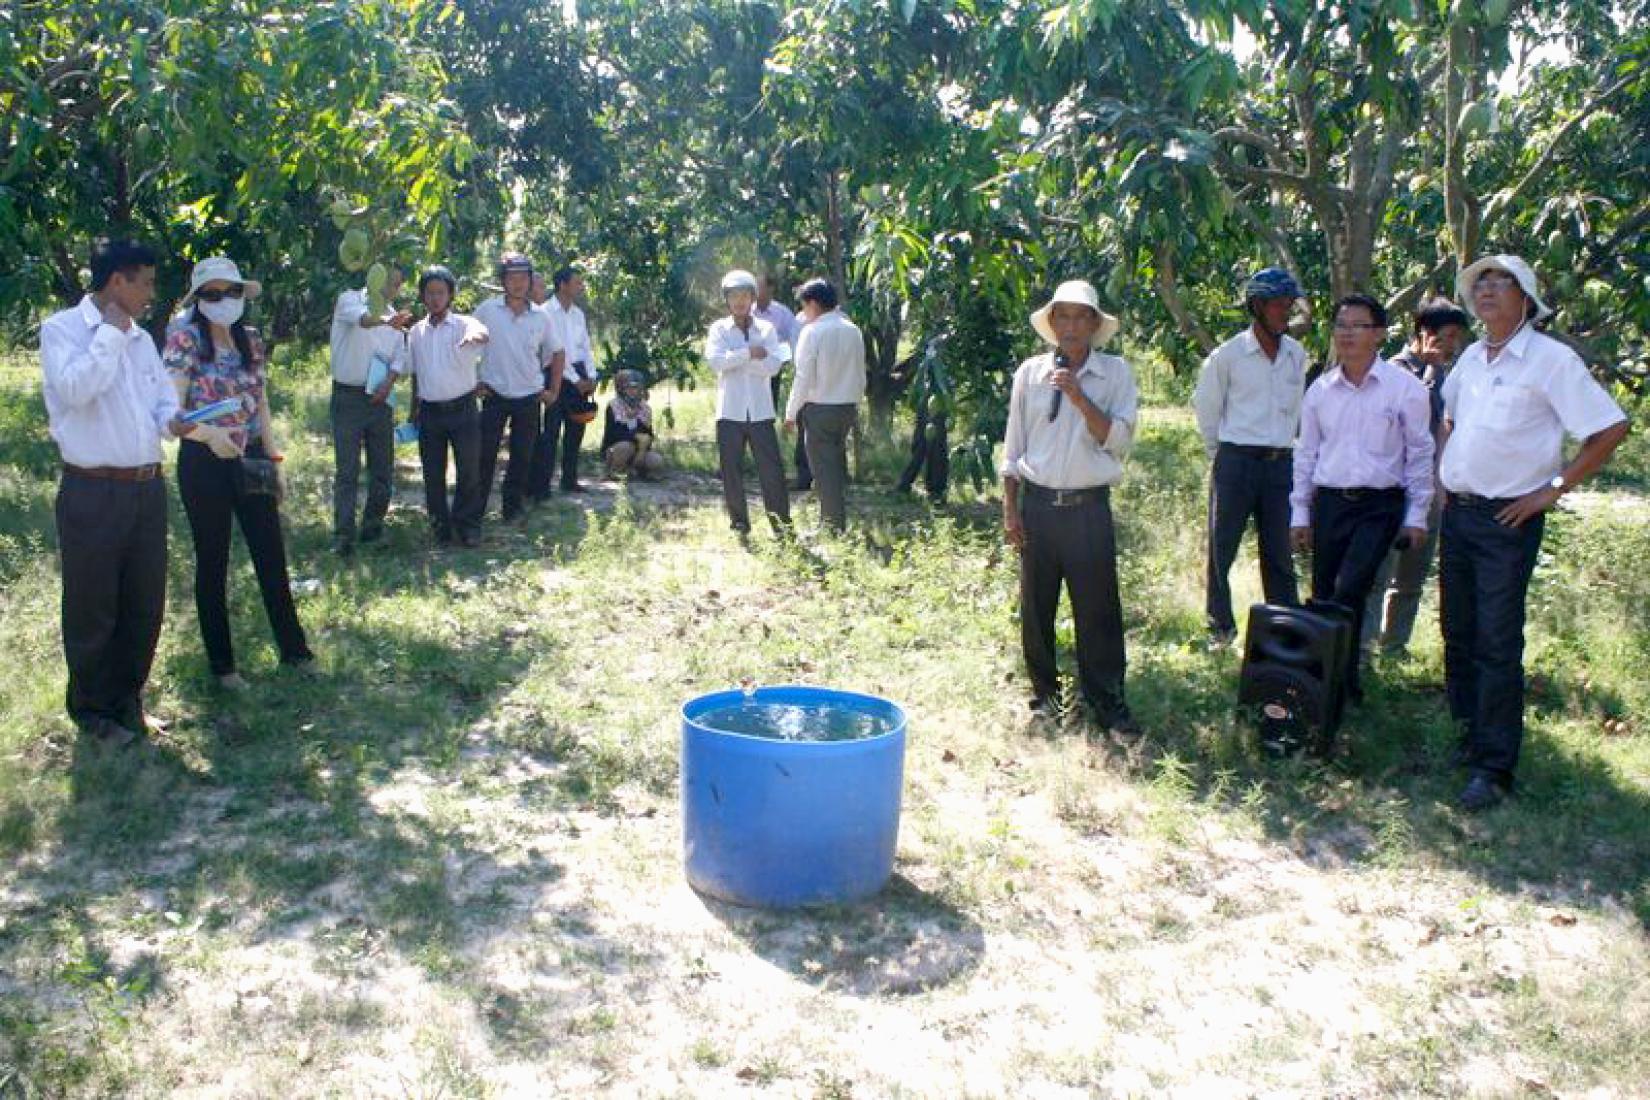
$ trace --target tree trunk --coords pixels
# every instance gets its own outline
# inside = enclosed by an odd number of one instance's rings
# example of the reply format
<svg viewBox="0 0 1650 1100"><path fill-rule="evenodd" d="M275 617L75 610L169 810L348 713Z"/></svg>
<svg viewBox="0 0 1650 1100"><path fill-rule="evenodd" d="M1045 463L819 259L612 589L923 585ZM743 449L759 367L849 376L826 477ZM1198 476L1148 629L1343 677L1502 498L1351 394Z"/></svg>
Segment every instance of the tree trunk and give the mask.
<svg viewBox="0 0 1650 1100"><path fill-rule="evenodd" d="M833 169L825 171L827 232L827 256L831 279L841 296L846 296L847 286L845 255L845 233L840 202L838 173Z"/></svg>
<svg viewBox="0 0 1650 1100"><path fill-rule="evenodd" d="M872 435L878 442L891 437L894 409L902 388L896 377L899 342L902 330L897 318L884 317L866 327L867 359L867 398L869 413L869 428Z"/></svg>
<svg viewBox="0 0 1650 1100"><path fill-rule="evenodd" d="M1174 319L1182 334L1191 339L1205 356L1215 349L1217 342L1207 328L1199 322L1185 303L1176 281L1178 277L1174 262L1172 247L1167 240L1159 240L1155 247L1155 270L1157 288L1165 307Z"/></svg>

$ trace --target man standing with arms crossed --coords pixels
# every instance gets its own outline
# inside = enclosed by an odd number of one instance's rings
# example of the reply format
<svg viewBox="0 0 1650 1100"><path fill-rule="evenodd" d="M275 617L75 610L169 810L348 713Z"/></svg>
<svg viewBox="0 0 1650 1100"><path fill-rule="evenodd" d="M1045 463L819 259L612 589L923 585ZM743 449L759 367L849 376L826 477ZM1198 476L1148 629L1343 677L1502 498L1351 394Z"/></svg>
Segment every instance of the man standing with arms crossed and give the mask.
<svg viewBox="0 0 1650 1100"><path fill-rule="evenodd" d="M1292 455L1304 386L1307 353L1287 332L1291 309L1303 293L1292 274L1274 267L1256 272L1244 285L1244 303L1253 323L1216 349L1205 360L1193 400L1198 425L1211 461L1206 574L1206 616L1211 646L1225 647L1237 637L1228 576L1244 532L1252 518L1256 526L1264 594L1267 603L1289 606L1299 603L1289 536L1289 498L1292 474Z"/></svg>
<svg viewBox="0 0 1650 1100"><path fill-rule="evenodd" d="M1478 260L1459 273L1458 296L1483 325L1484 336L1465 351L1444 385L1444 450L1438 478L1447 495L1440 542L1440 586L1446 684L1451 715L1463 728L1462 756L1470 777L1457 802L1474 813L1497 805L1511 790L1523 735L1523 634L1528 586L1541 545L1546 514L1564 494L1602 467L1629 432L1627 417L1569 347L1532 327L1553 313L1540 298L1533 270L1517 256L1497 255ZM1564 464L1561 447L1566 434L1583 442L1573 460Z"/></svg>

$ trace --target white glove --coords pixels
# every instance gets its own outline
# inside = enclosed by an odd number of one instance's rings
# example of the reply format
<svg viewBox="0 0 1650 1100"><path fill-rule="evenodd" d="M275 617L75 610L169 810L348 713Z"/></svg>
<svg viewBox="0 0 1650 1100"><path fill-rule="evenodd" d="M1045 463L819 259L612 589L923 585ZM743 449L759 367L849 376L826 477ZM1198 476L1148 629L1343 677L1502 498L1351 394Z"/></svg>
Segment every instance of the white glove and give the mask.
<svg viewBox="0 0 1650 1100"><path fill-rule="evenodd" d="M191 437L209 447L214 455L222 459L232 459L240 457L243 452L242 446L236 443L231 436L229 430L212 424L203 423L195 426L195 430L191 433Z"/></svg>

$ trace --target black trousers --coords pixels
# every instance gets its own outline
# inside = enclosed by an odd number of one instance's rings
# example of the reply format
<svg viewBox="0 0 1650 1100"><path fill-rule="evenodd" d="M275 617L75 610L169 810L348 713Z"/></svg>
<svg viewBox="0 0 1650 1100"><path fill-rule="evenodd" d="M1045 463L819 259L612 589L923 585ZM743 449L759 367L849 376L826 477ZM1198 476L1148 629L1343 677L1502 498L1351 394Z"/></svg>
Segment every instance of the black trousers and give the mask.
<svg viewBox="0 0 1650 1100"><path fill-rule="evenodd" d="M947 494L950 466L948 443L948 416L942 415L930 419L925 409L919 408L916 414L916 422L910 446L910 458L897 483L899 492L910 492L919 475L923 476L926 493L932 501L943 502Z"/></svg>
<svg viewBox="0 0 1650 1100"><path fill-rule="evenodd" d="M1289 539L1289 499L1293 469L1291 453L1283 449L1264 454L1256 450L1222 443L1216 453L1210 477L1206 571L1206 619L1209 630L1225 634L1236 630L1228 575L1245 530L1252 518L1257 532L1263 588L1266 602L1290 607L1299 604L1295 570Z"/></svg>
<svg viewBox="0 0 1650 1100"><path fill-rule="evenodd" d="M1402 488L1342 490L1319 488L1314 497L1311 520L1313 544L1312 573L1312 598L1334 601L1353 612L1353 639L1360 639L1368 596L1401 527L1406 498ZM1355 692L1360 690L1358 662L1352 661L1349 686Z"/></svg>
<svg viewBox="0 0 1650 1100"><path fill-rule="evenodd" d="M472 395L446 402L421 402L419 412L419 446L425 491L426 506L434 534L441 541L450 540L454 534L473 538L480 533L483 505L479 476L480 450L480 427L476 401ZM450 450L455 468L455 485L450 507L447 495L447 461Z"/></svg>
<svg viewBox="0 0 1650 1100"><path fill-rule="evenodd" d="M363 447L365 451L368 480L366 502L361 521L361 535L371 539L380 534L391 499L394 468L394 434L393 411L387 403L374 404L364 388L334 382L330 404L335 463L333 494L335 539L352 544L356 536L356 505Z"/></svg>
<svg viewBox="0 0 1650 1100"><path fill-rule="evenodd" d="M798 489L804 491L811 488L813 483L813 475L806 447L806 433L800 421L797 425L797 435L793 455L793 461L796 472L796 485ZM770 380L771 394L776 409L783 413L784 405L781 392L782 386L782 374L776 374ZM784 373L794 375L794 366Z"/></svg>
<svg viewBox="0 0 1650 1100"><path fill-rule="evenodd" d="M749 510L745 495L742 465L744 452L747 444L754 455L764 505L774 530L781 530L790 523L789 503L777 433L773 420L745 421L717 419L716 436L724 502L733 530L747 533L750 528Z"/></svg>
<svg viewBox="0 0 1650 1100"><path fill-rule="evenodd" d="M1062 582L1070 598L1074 618L1080 689L1089 704L1104 713L1122 705L1126 659L1116 557L1116 541L1108 491L1102 489L1084 503L1061 506L1039 499L1030 485L1022 486L1022 512L1026 541L1020 556L1021 632L1022 648L1035 699L1050 699L1059 692L1055 644L1055 620Z"/></svg>
<svg viewBox="0 0 1650 1100"><path fill-rule="evenodd" d="M312 659L292 596L278 504L273 495L244 493L240 488L237 460L217 458L206 445L185 439L179 447L178 484L192 536L195 564L194 596L201 633L212 674L222 676L235 670L227 594L232 522L238 522L257 578L264 606L283 664ZM255 443L246 448L249 457L263 457L262 447Z"/></svg>
<svg viewBox="0 0 1650 1100"><path fill-rule="evenodd" d="M568 413L568 397L574 391L571 383L564 383L558 400L544 411L541 431L532 452L527 490L536 500L549 497L552 477L558 463L559 446L560 485L564 493L577 484L579 455L587 424L571 419Z"/></svg>
<svg viewBox="0 0 1650 1100"><path fill-rule="evenodd" d="M132 482L97 479L64 471L54 506L62 577L61 630L67 672L66 711L80 725L107 718L140 732L142 723L141 693L150 671L164 616L167 555L167 497L163 478Z"/></svg>
<svg viewBox="0 0 1650 1100"><path fill-rule="evenodd" d="M516 398L504 397L494 394L483 399L480 415L480 464L481 510L485 514L494 481L499 448L508 425L509 462L505 472L502 494L504 518L508 520L520 513L527 488L534 451L542 428L541 401L537 394Z"/></svg>
<svg viewBox="0 0 1650 1100"><path fill-rule="evenodd" d="M1545 516L1537 516L1514 528L1497 522L1494 515L1509 502L1450 496L1446 501L1442 523L1440 561L1441 626L1444 644L1446 691L1452 716L1466 728L1467 767L1504 785L1511 783L1522 744L1524 676L1522 663L1527 592L1544 533Z"/></svg>

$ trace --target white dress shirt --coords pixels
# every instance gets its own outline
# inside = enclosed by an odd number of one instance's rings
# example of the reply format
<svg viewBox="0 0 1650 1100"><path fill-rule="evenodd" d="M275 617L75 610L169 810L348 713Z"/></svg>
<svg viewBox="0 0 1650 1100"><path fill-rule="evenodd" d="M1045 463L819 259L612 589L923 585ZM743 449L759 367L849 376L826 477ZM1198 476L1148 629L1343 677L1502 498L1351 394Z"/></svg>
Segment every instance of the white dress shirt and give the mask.
<svg viewBox="0 0 1650 1100"><path fill-rule="evenodd" d="M365 386L374 354L387 346L382 341L381 329L388 326L361 327L360 321L368 314L367 292L363 290L348 290L339 294L335 303L330 336L332 378L343 385Z"/></svg>
<svg viewBox="0 0 1650 1100"><path fill-rule="evenodd" d="M537 395L545 389L545 370L562 347L558 326L550 313L526 303L520 313L515 312L500 295L484 301L476 310L474 318L486 326L489 337L481 359L480 380L501 397L518 398Z"/></svg>
<svg viewBox="0 0 1650 1100"><path fill-rule="evenodd" d="M76 306L51 315L41 327L40 346L44 396L50 431L65 463L83 467L138 467L162 462L162 440L170 436L170 422L180 413L177 395L150 334L134 321L126 332L102 322L101 310L89 294Z"/></svg>
<svg viewBox="0 0 1650 1100"><path fill-rule="evenodd" d="M1293 487L1291 495L1291 527L1308 527L1313 499L1318 488L1404 488L1406 500L1405 527L1425 528L1433 490L1432 461L1435 452L1427 387L1405 369L1376 358L1361 385L1352 385L1338 365L1317 379L1302 399L1300 438L1293 457Z"/></svg>
<svg viewBox="0 0 1650 1100"><path fill-rule="evenodd" d="M1095 438L1074 402L1061 397L1057 413L1051 421L1049 414L1059 390L1049 379L1055 369L1052 351L1025 360L1015 372L1011 392L1001 474L1049 489L1070 490L1114 485L1122 478L1122 462L1131 447L1138 413L1138 391L1130 368L1122 358L1093 350L1077 372L1078 385L1085 397L1111 419L1111 427L1104 444Z"/></svg>
<svg viewBox="0 0 1650 1100"><path fill-rule="evenodd" d="M805 404L840 405L857 404L866 389L866 373L863 336L858 328L837 309L821 315L803 329L795 354L796 366L795 376L785 409L785 420L794 421Z"/></svg>
<svg viewBox="0 0 1650 1100"><path fill-rule="evenodd" d="M1482 340L1466 349L1444 383L1445 418L1453 423L1440 464L1440 481L1448 491L1499 499L1518 497L1546 486L1563 468L1562 444L1565 433L1581 440L1627 419L1625 413L1594 378L1572 348L1527 326L1489 363Z"/></svg>
<svg viewBox="0 0 1650 1100"><path fill-rule="evenodd" d="M802 326L794 312L775 299L771 299L766 307L759 304L753 306L753 315L773 325L781 341L794 351L799 345L799 339Z"/></svg>
<svg viewBox="0 0 1650 1100"><path fill-rule="evenodd" d="M1306 352L1299 342L1283 334L1276 358L1267 358L1252 327L1221 344L1205 359L1192 401L1207 453L1212 457L1221 443L1279 448L1291 448L1296 437L1306 369Z"/></svg>
<svg viewBox="0 0 1650 1100"><path fill-rule="evenodd" d="M790 349L783 343L772 325L754 316L750 318L748 330L742 330L730 315L711 324L706 342L705 360L717 378L717 420L758 421L775 419L775 410L769 381L790 357ZM762 346L767 352L766 358L751 358L751 347Z"/></svg>
<svg viewBox="0 0 1650 1100"><path fill-rule="evenodd" d="M542 306L556 323L561 348L565 351L564 379L570 382L580 379L593 382L598 376L585 314L576 303L563 307L559 298L552 296Z"/></svg>
<svg viewBox="0 0 1650 1100"><path fill-rule="evenodd" d="M477 344L460 348L459 343L472 334L488 335L486 327L473 318L448 312L440 324L432 324L428 316L413 325L407 337L411 370L417 382L417 394L421 401L450 401L474 392L478 383L477 368L483 348Z"/></svg>
<svg viewBox="0 0 1650 1100"><path fill-rule="evenodd" d="M373 359L383 359L389 372L398 377L408 372L407 332L386 324L373 327L369 331L371 338L371 351L369 362Z"/></svg>

